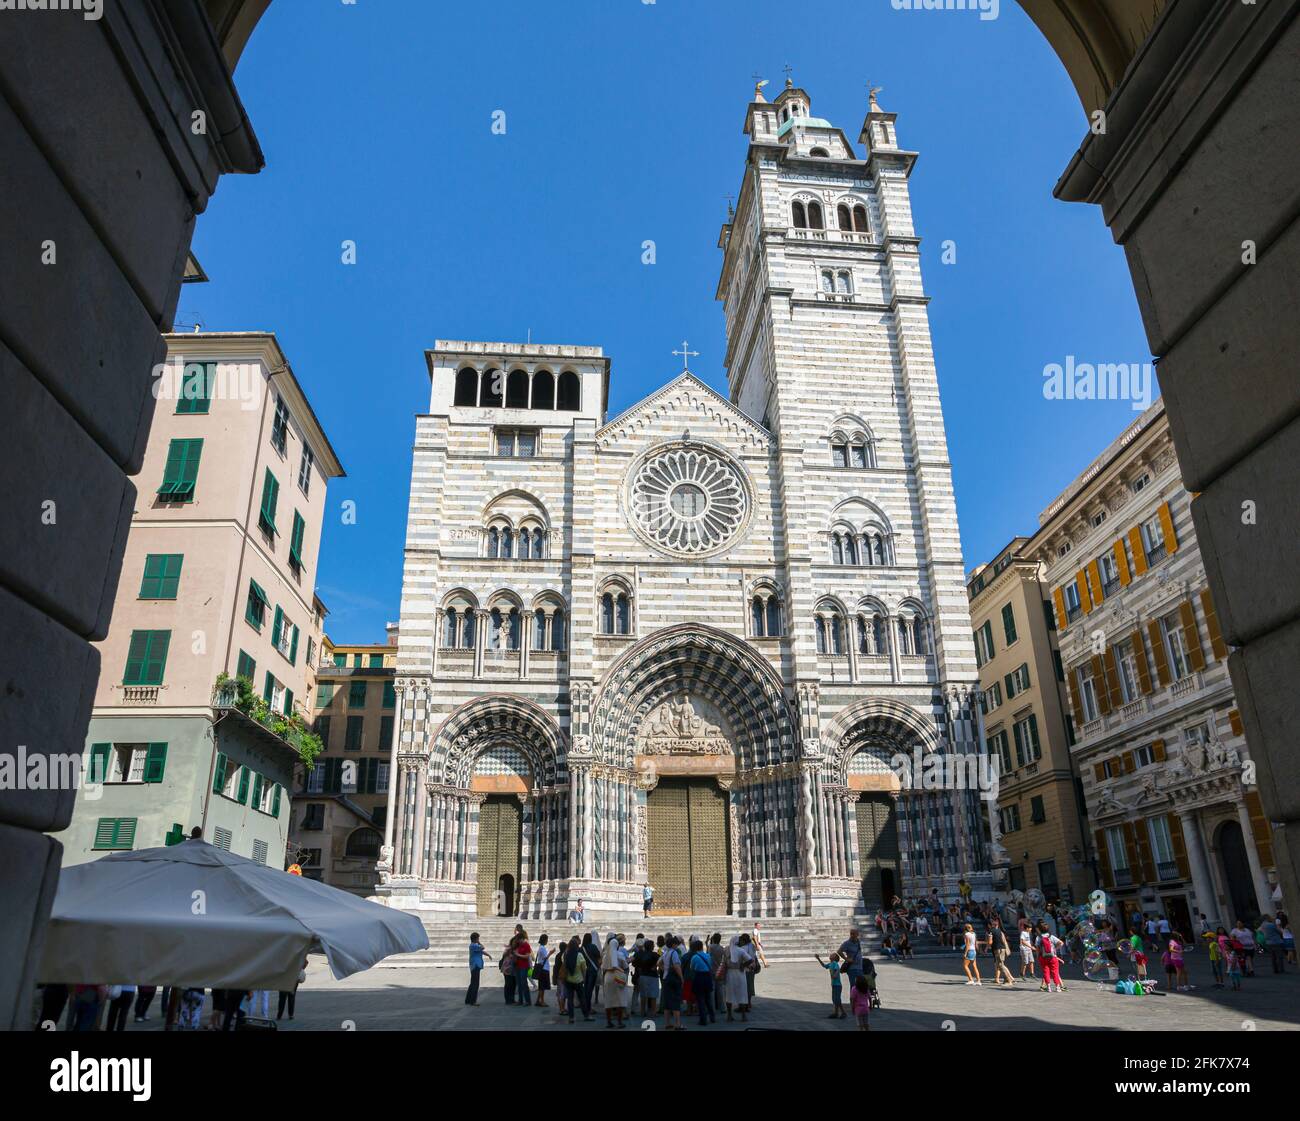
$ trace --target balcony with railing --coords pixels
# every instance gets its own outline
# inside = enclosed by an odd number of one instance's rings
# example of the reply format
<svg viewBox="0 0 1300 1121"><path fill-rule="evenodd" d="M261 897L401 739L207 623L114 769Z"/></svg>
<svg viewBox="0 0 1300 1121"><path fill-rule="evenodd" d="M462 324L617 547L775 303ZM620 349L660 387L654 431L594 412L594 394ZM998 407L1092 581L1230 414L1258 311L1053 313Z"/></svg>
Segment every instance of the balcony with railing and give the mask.
<svg viewBox="0 0 1300 1121"><path fill-rule="evenodd" d="M1160 881L1165 881L1180 879L1180 873L1177 863L1173 861L1163 861L1157 863L1157 876Z"/></svg>
<svg viewBox="0 0 1300 1121"><path fill-rule="evenodd" d="M159 703L166 686L162 685L121 685L121 704L129 706L153 706Z"/></svg>

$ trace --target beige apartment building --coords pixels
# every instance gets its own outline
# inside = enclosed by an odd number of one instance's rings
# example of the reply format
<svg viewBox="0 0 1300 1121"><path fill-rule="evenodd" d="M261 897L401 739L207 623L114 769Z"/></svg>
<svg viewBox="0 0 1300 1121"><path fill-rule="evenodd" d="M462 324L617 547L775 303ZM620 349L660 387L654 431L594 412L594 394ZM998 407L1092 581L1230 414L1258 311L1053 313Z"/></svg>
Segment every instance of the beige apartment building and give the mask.
<svg viewBox="0 0 1300 1121"><path fill-rule="evenodd" d="M313 728L325 747L310 773L303 773L295 798L289 845L305 876L363 895L369 895L378 881L376 865L386 823L396 702L395 683L397 627L391 623L386 644L336 645L324 638L317 670Z"/></svg>
<svg viewBox="0 0 1300 1121"><path fill-rule="evenodd" d="M102 664L86 746L86 779L71 824L61 835L67 863L83 862L109 851L162 846L200 827L206 840L231 851L280 867L287 843L292 775L299 758L292 729L279 736L271 726L289 715L295 727L306 727L325 611L314 590L328 481L344 471L274 335L262 332L169 334L166 364L156 372L155 414L138 484L109 635L96 645ZM222 679L247 678L243 692Z"/></svg>
<svg viewBox="0 0 1300 1121"><path fill-rule="evenodd" d="M1202 915L1214 926L1270 909L1275 874L1271 828L1263 814L1227 664L1227 656L1192 522L1189 493L1183 488L1163 401L1156 401L1040 515L1040 527L1022 553L1043 566L1053 600L1074 733L1073 757L1081 778L1091 831L1087 853L1122 910L1163 913L1184 933L1198 929Z"/></svg>
<svg viewBox="0 0 1300 1121"><path fill-rule="evenodd" d="M1084 857L1084 834L1060 688L1063 672L1056 641L1056 624L1039 562L1025 554L1026 537L1016 537L989 563L976 567L967 583L980 677L986 742L1000 769L996 807L990 806L990 827L1009 861L1007 887L1012 890L1041 889L1047 901L1082 902L1096 885Z"/></svg>

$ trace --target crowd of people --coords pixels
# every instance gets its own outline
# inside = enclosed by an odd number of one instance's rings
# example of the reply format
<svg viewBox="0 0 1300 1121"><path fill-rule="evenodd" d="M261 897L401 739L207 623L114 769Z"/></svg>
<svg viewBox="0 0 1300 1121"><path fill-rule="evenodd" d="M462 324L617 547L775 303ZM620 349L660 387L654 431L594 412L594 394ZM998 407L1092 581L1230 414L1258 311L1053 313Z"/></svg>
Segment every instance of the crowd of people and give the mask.
<svg viewBox="0 0 1300 1121"><path fill-rule="evenodd" d="M631 1014L654 1021L663 1016L663 1030L684 1030L683 1015L697 1017L702 1027L719 1019L747 1021L755 1001L755 977L766 965L759 923L752 932L738 933L724 947L722 933L685 936L671 932L651 936L638 933L631 942L621 933L571 935L552 947L549 933L542 933L533 946L523 925L519 924L496 961L504 980L503 995L506 1004L555 1009L556 1020L574 1024L578 1012L590 1022L598 1008L604 1012L606 1028L625 1028ZM469 945L470 980L464 1003L477 1007L487 952L475 931Z"/></svg>

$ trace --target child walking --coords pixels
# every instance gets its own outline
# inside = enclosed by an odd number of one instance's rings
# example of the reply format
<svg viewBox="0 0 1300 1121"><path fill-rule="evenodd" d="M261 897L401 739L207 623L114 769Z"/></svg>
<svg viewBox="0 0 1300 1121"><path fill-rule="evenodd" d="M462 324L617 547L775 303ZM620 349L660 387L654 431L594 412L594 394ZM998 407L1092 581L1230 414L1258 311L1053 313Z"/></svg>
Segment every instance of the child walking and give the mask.
<svg viewBox="0 0 1300 1121"><path fill-rule="evenodd" d="M1065 988L1061 980L1058 947L1063 944L1051 933L1045 921L1038 925L1038 961L1042 976L1040 991L1049 991L1064 992Z"/></svg>
<svg viewBox="0 0 1300 1121"><path fill-rule="evenodd" d="M868 979L865 975L860 975L856 979L851 996L851 1005L858 1024L858 1029L864 1031L869 1030L869 1016L871 1004L871 991Z"/></svg>
<svg viewBox="0 0 1300 1121"><path fill-rule="evenodd" d="M1227 974L1230 986L1233 991L1241 990L1242 970L1242 955L1235 949L1230 947L1227 952Z"/></svg>
<svg viewBox="0 0 1300 1121"><path fill-rule="evenodd" d="M1206 945L1214 979L1214 987L1220 989L1224 988L1223 964L1218 940L1215 934L1207 932L1205 936Z"/></svg>
<svg viewBox="0 0 1300 1121"><path fill-rule="evenodd" d="M819 964L830 972L831 987L832 1011L828 1018L846 1018L847 1014L844 1009L842 1001L842 991L841 960L839 952L835 952L830 955L829 961L823 962L819 955L814 955Z"/></svg>

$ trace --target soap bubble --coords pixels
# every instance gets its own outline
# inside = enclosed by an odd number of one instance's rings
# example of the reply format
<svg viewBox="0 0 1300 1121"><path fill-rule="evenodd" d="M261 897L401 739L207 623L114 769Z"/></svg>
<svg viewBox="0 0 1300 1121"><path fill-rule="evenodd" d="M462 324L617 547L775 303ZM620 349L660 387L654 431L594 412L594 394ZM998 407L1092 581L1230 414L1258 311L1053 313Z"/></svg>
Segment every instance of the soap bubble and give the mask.
<svg viewBox="0 0 1300 1121"><path fill-rule="evenodd" d="M1110 963L1104 954L1097 950L1093 950L1086 953L1083 960L1083 970L1085 978L1090 980L1099 979L1107 975Z"/></svg>

